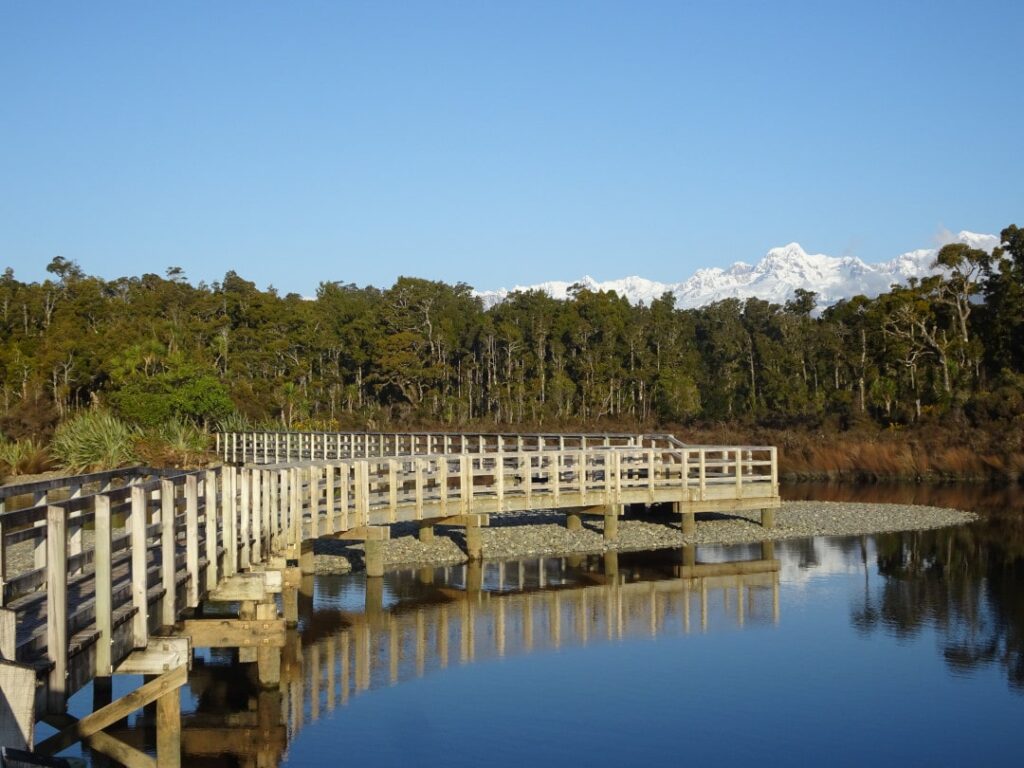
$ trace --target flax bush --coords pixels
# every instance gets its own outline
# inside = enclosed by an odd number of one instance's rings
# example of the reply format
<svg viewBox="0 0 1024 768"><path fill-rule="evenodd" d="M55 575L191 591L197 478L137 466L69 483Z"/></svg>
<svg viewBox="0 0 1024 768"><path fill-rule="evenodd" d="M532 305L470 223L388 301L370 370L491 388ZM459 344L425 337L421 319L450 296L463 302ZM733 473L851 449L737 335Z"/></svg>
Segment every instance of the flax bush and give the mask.
<svg viewBox="0 0 1024 768"><path fill-rule="evenodd" d="M50 447L51 453L62 467L73 472L82 472L112 469L137 462L136 441L140 435L139 430L123 422L108 412L90 409L81 413L58 427Z"/></svg>

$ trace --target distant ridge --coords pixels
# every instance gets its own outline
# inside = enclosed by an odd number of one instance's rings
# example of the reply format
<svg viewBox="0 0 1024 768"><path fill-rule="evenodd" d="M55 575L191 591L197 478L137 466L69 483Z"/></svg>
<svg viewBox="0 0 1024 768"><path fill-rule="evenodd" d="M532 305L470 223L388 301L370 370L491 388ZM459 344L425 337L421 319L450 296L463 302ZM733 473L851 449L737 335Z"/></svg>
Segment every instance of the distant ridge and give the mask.
<svg viewBox="0 0 1024 768"><path fill-rule="evenodd" d="M663 283L636 276L600 282L586 275L578 281L550 281L530 286L475 292L488 308L502 301L513 291L540 290L557 299L567 299L569 287L577 282L593 291L613 291L635 304L648 304L667 292L672 292L679 308L696 308L728 298L758 298L781 304L791 298L797 288L817 292L819 308L859 294L873 297L888 290L893 283L905 284L912 277L922 277L935 273L931 266L939 248L928 248L911 251L884 262L870 265L855 257L835 257L822 254L809 254L796 242L769 250L755 266L740 261L725 269L717 268L701 269L680 283ZM990 252L1000 244L998 236L962 231L948 239Z"/></svg>

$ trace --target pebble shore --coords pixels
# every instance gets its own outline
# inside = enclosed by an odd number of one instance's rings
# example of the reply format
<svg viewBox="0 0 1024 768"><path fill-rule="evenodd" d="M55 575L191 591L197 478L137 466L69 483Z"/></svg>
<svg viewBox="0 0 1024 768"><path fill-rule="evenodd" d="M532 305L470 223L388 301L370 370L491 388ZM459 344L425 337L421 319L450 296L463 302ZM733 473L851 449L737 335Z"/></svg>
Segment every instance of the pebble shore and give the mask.
<svg viewBox="0 0 1024 768"><path fill-rule="evenodd" d="M565 514L548 510L491 515L491 526L482 529L483 557L492 560L529 558L535 556L646 550L694 544L700 545L752 543L761 541L826 536L860 535L884 532L940 528L976 520L976 514L950 509L915 505L803 501L785 502L775 515L775 528L762 529L758 513L702 514L697 517L696 533L688 537L682 534L679 518L655 514L620 519L618 541L610 542L603 540L603 518L583 516L583 530L569 531L564 527ZM415 524L396 524L384 547L385 569L452 565L466 561L463 532L460 528L437 527L434 542L419 542ZM364 567L361 543L320 538L315 544L315 566L317 573L344 573ZM8 573L16 574L34 567L31 541L8 547ZM83 531L83 548L92 548L92 532Z"/></svg>
<svg viewBox="0 0 1024 768"><path fill-rule="evenodd" d="M897 531L934 529L967 523L978 518L974 513L950 509L917 505L803 501L785 503L776 511L774 529L761 528L759 513L698 514L695 535L683 536L679 518L654 514L619 519L618 541L604 541L602 517L583 517L583 530L569 531L564 527L565 513L542 511L492 515L490 527L482 529L483 559L494 560L528 558L537 556L646 550L694 544L698 545L735 544L819 536L863 535ZM392 538L384 546L385 568L440 566L465 562L461 529L438 527L434 542L419 542L414 525L399 524L392 527ZM344 573L363 567L360 543L322 540L317 542L315 566L318 573Z"/></svg>

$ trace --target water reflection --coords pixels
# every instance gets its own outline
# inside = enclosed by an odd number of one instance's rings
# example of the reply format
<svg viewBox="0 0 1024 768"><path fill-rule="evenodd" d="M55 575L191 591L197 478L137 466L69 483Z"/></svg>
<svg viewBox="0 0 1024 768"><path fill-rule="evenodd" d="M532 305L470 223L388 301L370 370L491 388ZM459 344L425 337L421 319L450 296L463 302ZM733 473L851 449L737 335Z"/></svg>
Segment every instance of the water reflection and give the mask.
<svg viewBox="0 0 1024 768"><path fill-rule="evenodd" d="M876 551L874 558L882 582L878 589L865 588L863 601L852 609L852 625L862 633L885 632L899 638L912 638L929 628L939 633L943 657L952 673L965 676L991 664L1003 669L1012 688L1024 694L1024 490L1020 486L952 485L871 485L801 484L783 488L785 498L888 503L911 503L958 508L977 512L982 517L973 524L940 530L884 534L871 537ZM847 541L860 549L867 564L866 537Z"/></svg>
<svg viewBox="0 0 1024 768"><path fill-rule="evenodd" d="M736 549L729 562L704 562L696 547L634 554L545 558L530 561L475 563L453 567L391 573L379 580L360 576L303 578L299 591L299 627L290 631L280 658L280 687L261 691L255 663L238 663L238 653L223 653L196 662L189 683L196 705L183 719L183 764L275 766L282 760L289 742L311 723L367 691L427 675L452 665L464 665L515 655L549 652L642 636L732 630L752 625L771 625L779 621L779 563L770 544ZM134 729L111 733L144 749L150 736L144 720Z"/></svg>

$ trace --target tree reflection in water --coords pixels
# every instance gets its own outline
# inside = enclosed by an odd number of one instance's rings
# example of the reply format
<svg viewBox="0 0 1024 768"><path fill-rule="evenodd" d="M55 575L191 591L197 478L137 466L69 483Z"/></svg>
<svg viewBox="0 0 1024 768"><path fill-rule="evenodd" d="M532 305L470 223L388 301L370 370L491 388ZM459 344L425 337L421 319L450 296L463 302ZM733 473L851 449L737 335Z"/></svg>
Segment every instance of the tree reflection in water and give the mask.
<svg viewBox="0 0 1024 768"><path fill-rule="evenodd" d="M1024 489L1017 487L992 488L981 486L828 486L807 484L786 489L787 498L811 498L835 500L925 504L968 509L982 515L976 523L951 529L874 535L878 571L885 581L874 591L866 581L863 602L852 609L851 621L860 633L883 631L899 638L911 638L930 626L940 634L945 661L955 674L970 674L984 665L996 664L1004 669L1012 690L1024 694ZM866 538L847 540L849 546L859 546L866 565L869 551Z"/></svg>

